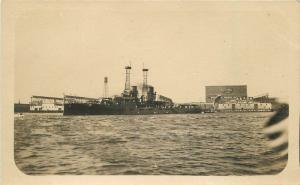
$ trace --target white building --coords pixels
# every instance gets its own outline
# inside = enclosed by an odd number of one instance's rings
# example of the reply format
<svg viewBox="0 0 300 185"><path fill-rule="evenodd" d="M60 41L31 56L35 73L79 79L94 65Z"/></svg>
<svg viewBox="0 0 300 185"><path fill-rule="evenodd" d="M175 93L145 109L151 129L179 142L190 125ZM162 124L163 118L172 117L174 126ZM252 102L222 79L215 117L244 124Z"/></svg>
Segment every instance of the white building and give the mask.
<svg viewBox="0 0 300 185"><path fill-rule="evenodd" d="M42 96L32 96L31 98L30 107L30 111L35 112L62 112L63 110L63 98L50 97Z"/></svg>
<svg viewBox="0 0 300 185"><path fill-rule="evenodd" d="M242 103L244 102L240 102L238 103L226 103L218 104L216 108L219 111L272 111L272 104L270 103L264 103L252 102L248 102Z"/></svg>

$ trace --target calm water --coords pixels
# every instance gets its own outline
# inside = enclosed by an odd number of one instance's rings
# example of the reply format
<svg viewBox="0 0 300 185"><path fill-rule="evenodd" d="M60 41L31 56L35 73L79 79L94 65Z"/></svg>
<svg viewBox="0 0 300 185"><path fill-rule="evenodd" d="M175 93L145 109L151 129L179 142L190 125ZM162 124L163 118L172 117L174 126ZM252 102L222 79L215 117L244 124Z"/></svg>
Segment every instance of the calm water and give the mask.
<svg viewBox="0 0 300 185"><path fill-rule="evenodd" d="M27 174L82 174L93 175L116 174L131 174L156 175L160 174L169 175L238 175L271 174L280 172L285 166L285 161L275 162L279 156L270 151L267 140L262 133L263 124L272 113L216 113L210 114L165 115L111 116L68 116L45 114L27 114L22 118L15 118L15 161L20 170Z"/></svg>

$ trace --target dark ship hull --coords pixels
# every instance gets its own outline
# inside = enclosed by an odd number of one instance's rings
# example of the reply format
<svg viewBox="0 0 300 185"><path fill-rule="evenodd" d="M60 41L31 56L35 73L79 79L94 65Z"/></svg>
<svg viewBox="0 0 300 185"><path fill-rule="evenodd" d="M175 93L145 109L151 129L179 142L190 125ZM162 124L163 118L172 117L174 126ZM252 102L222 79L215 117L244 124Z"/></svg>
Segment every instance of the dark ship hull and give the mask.
<svg viewBox="0 0 300 185"><path fill-rule="evenodd" d="M210 110L204 110L198 107L183 108L177 107L176 108L172 107L168 108L150 107L139 107L132 105L128 105L124 106L120 105L113 105L93 104L89 104L73 103L71 104L64 104L64 115L139 115L160 114L184 114L195 113L210 112Z"/></svg>

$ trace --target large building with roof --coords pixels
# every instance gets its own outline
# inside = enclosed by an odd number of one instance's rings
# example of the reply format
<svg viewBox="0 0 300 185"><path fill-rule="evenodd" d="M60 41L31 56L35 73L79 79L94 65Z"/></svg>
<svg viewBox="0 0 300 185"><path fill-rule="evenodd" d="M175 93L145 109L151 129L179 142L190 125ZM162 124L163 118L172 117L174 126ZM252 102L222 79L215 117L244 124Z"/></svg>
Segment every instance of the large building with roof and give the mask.
<svg viewBox="0 0 300 185"><path fill-rule="evenodd" d="M228 86L224 85L226 86L206 86L205 88L206 98L206 102L211 103L215 104L214 105L215 110L223 112L242 111L272 111L274 107L272 106L274 103L275 99L273 98L269 98L268 94L256 96L257 97L248 97L247 92L247 86L245 85L232 85Z"/></svg>
<svg viewBox="0 0 300 185"><path fill-rule="evenodd" d="M33 112L63 112L64 105L63 98L52 97L44 96L33 96L31 97L30 106L30 111Z"/></svg>
<svg viewBox="0 0 300 185"><path fill-rule="evenodd" d="M215 98L219 96L221 96L224 101L229 101L233 99L247 99L247 85L226 85L222 86L206 86L205 89L206 98L206 102L214 102Z"/></svg>

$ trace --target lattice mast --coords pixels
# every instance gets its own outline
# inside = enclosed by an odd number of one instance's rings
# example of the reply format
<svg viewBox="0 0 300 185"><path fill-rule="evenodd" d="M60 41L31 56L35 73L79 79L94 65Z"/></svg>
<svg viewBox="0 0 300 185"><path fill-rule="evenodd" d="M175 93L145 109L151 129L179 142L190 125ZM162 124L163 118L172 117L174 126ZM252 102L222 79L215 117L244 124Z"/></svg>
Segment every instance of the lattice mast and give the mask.
<svg viewBox="0 0 300 185"><path fill-rule="evenodd" d="M143 70L143 83L142 90L142 94L144 98L145 101L147 99L148 85L148 78L147 80L148 76L148 73L149 69L143 67L142 72Z"/></svg>
<svg viewBox="0 0 300 185"><path fill-rule="evenodd" d="M130 74L131 66L125 66L126 75L126 79L125 84L124 94L129 94L130 92Z"/></svg>

